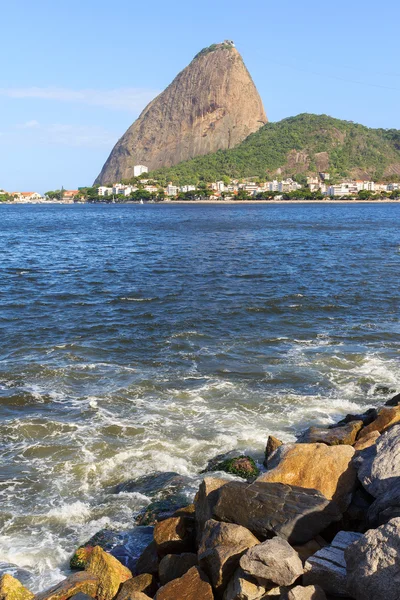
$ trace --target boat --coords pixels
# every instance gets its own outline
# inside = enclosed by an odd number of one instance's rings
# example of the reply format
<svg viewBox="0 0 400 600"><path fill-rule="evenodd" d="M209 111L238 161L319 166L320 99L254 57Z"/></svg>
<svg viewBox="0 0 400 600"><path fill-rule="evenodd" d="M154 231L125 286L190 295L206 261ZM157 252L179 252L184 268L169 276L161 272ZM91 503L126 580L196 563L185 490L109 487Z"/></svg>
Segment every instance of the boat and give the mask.
<svg viewBox="0 0 400 600"><path fill-rule="evenodd" d="M143 199L141 199L140 202L140 204L144 204Z"/></svg>

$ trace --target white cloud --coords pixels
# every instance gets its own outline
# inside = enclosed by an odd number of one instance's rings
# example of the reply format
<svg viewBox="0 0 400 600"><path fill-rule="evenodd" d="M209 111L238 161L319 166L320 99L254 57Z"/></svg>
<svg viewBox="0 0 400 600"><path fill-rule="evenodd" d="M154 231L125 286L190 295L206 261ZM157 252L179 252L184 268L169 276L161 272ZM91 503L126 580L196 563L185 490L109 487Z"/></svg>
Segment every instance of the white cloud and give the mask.
<svg viewBox="0 0 400 600"><path fill-rule="evenodd" d="M29 129L36 128L40 126L39 122L36 120L31 120L22 124L18 124L16 127L20 129Z"/></svg>
<svg viewBox="0 0 400 600"><path fill-rule="evenodd" d="M117 141L118 135L115 131L111 131L99 126L78 125L57 123L49 124L41 124L34 119L23 124L18 124L3 134L6 138L7 143L21 146L22 145L29 146L48 145L78 147L89 147L93 148L104 147L111 148L113 144Z"/></svg>
<svg viewBox="0 0 400 600"><path fill-rule="evenodd" d="M16 99L38 99L79 103L94 106L98 106L114 110L121 110L133 112L137 112L143 109L158 93L157 91L138 88L122 88L105 90L99 89L87 89L75 90L67 88L49 87L29 87L27 88L0 88L0 96Z"/></svg>

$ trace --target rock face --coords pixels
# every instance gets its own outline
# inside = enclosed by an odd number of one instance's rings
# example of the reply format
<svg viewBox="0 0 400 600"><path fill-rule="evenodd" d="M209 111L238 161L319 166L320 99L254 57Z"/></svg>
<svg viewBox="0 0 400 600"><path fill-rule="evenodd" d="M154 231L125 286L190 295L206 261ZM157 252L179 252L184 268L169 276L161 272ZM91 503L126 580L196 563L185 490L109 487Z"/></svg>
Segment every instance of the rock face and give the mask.
<svg viewBox="0 0 400 600"><path fill-rule="evenodd" d="M268 460L268 471L259 477L257 481L282 483L320 491L327 499L334 499L340 508L344 511L350 503L351 495L356 483L356 472L351 462L355 450L350 446L346 445L328 446L322 443L301 444L285 444L279 447Z"/></svg>
<svg viewBox="0 0 400 600"><path fill-rule="evenodd" d="M96 595L97 600L113 600L117 593L122 583L132 578L132 574L130 570L121 564L117 559L103 551L98 545L92 551L87 564L85 572L98 577L99 583Z"/></svg>
<svg viewBox="0 0 400 600"><path fill-rule="evenodd" d="M142 593L152 597L154 596L157 590L157 586L156 581L153 575L149 574L143 574L128 580L124 583L122 585L115 600L132 600L132 595L135 593Z"/></svg>
<svg viewBox="0 0 400 600"><path fill-rule="evenodd" d="M100 580L95 574L84 572L79 572L72 575L51 588L35 596L35 600L67 600L73 596L79 594L84 594L92 597L96 597L98 592Z"/></svg>
<svg viewBox="0 0 400 600"><path fill-rule="evenodd" d="M244 554L240 560L240 566L245 573L255 578L261 584L267 582L276 584L280 586L287 586L293 584L303 573L303 566L298 554L285 540L276 537L250 549Z"/></svg>
<svg viewBox="0 0 400 600"><path fill-rule="evenodd" d="M359 452L354 461L355 464L358 469L358 477L364 487L376 499L392 489L400 476L400 425L396 425L379 437L375 445L369 447Z"/></svg>
<svg viewBox="0 0 400 600"><path fill-rule="evenodd" d="M182 577L188 570L194 566L197 566L198 562L197 554L193 553L183 553L181 554L168 554L162 559L159 565L159 577L161 585L164 585L170 581Z"/></svg>
<svg viewBox="0 0 400 600"><path fill-rule="evenodd" d="M276 483L266 483L258 481L250 485L234 481L225 484L214 492L217 496L213 499L214 505L212 511L215 519L244 526L262 540L274 534L286 539L292 544L301 544L306 543L328 526L332 522L340 519L341 514L335 502L327 500L319 491Z"/></svg>
<svg viewBox="0 0 400 600"><path fill-rule="evenodd" d="M298 442L301 443L324 443L328 445L340 445L344 444L351 445L355 442L357 435L363 426L363 421L353 421L345 425L329 428L311 427L299 437Z"/></svg>
<svg viewBox="0 0 400 600"><path fill-rule="evenodd" d="M359 533L341 531L336 536L330 545L320 550L308 559L305 564L305 572L303 576L303 583L306 585L319 585L328 593L340 596L347 597L347 576L344 550L361 537Z"/></svg>
<svg viewBox="0 0 400 600"><path fill-rule="evenodd" d="M0 579L0 600L31 600L34 595L27 589L15 578L9 574L5 573Z"/></svg>
<svg viewBox="0 0 400 600"><path fill-rule="evenodd" d="M283 600L326 600L326 595L321 587L312 585L304 587L300 586L296 586L289 591L285 599L285 595Z"/></svg>
<svg viewBox="0 0 400 600"><path fill-rule="evenodd" d="M223 600L258 600L263 597L266 591L265 586L259 585L257 581L248 575L239 567L235 572L229 583L223 596Z"/></svg>
<svg viewBox="0 0 400 600"><path fill-rule="evenodd" d="M151 170L166 166L171 166L194 157L234 147L267 122L261 99L239 53L232 44L220 44L202 51L175 79L170 86L147 106L136 121L116 144L95 183L100 184L112 183L133 177L133 166L139 164L146 165Z"/></svg>
<svg viewBox="0 0 400 600"><path fill-rule="evenodd" d="M194 548L194 521L190 518L182 516L178 517L172 517L156 524L154 531L154 540L156 544L158 553L160 556L172 553L176 553L191 552Z"/></svg>
<svg viewBox="0 0 400 600"><path fill-rule="evenodd" d="M363 428L359 434L358 439L360 439L372 432L375 431L382 433L388 430L392 426L400 422L400 406L396 406L394 407L384 407L379 410L377 418L371 423L367 426Z"/></svg>
<svg viewBox="0 0 400 600"><path fill-rule="evenodd" d="M400 518L395 518L385 525L368 531L355 543L348 547L345 552L345 556L347 567L347 585L349 593L357 600L399 600L400 564Z"/></svg>
<svg viewBox="0 0 400 600"><path fill-rule="evenodd" d="M214 598L211 586L207 578L203 572L196 567L192 567L185 575L166 584L166 585L159 589L154 600L213 600Z"/></svg>

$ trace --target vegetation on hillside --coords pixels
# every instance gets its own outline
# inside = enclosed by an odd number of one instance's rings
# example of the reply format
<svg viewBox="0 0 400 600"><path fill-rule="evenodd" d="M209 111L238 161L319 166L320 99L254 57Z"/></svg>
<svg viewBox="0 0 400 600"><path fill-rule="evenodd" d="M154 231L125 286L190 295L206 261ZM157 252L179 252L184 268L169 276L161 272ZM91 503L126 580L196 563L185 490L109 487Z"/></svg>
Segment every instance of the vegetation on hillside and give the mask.
<svg viewBox="0 0 400 600"><path fill-rule="evenodd" d="M234 46L231 44L227 43L223 42L225 43L213 44L208 47L204 48L199 52L195 55L194 60L202 56L204 56L218 49L227 49L231 50Z"/></svg>
<svg viewBox="0 0 400 600"><path fill-rule="evenodd" d="M394 165L400 170L400 130L371 129L352 122L335 119L326 115L301 114L275 123L268 123L235 148L195 158L170 168L164 168L152 172L150 176L161 183L171 181L179 185L196 184L200 181L213 181L220 180L225 176L233 178L255 177L262 180L276 177L279 168L282 176L295 176L300 179L326 169L331 175L332 180L355 176L363 173L376 180L382 180L388 168Z"/></svg>

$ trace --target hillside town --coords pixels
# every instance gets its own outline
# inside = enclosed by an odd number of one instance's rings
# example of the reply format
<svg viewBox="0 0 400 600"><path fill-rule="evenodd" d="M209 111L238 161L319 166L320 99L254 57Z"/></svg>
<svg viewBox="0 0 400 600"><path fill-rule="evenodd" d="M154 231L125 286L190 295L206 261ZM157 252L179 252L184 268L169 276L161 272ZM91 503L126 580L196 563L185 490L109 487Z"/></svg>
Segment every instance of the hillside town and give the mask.
<svg viewBox="0 0 400 600"><path fill-rule="evenodd" d="M166 186L148 176L148 168L143 165L135 165L132 183L116 183L111 186L102 186L84 187L73 190L62 189L47 192L43 195L37 192L9 192L0 189L0 201L14 203L51 203L106 202L111 203L145 201L150 202L190 200L230 201L257 200L287 200L358 199L363 200L384 198L395 199L400 198L400 182L383 183L367 180L346 180L333 182L329 173L324 172L305 178L300 182L291 177L279 178L269 181L261 181L254 177L246 180L224 177L223 180L212 182L202 182L198 184L177 185L170 181Z"/></svg>

